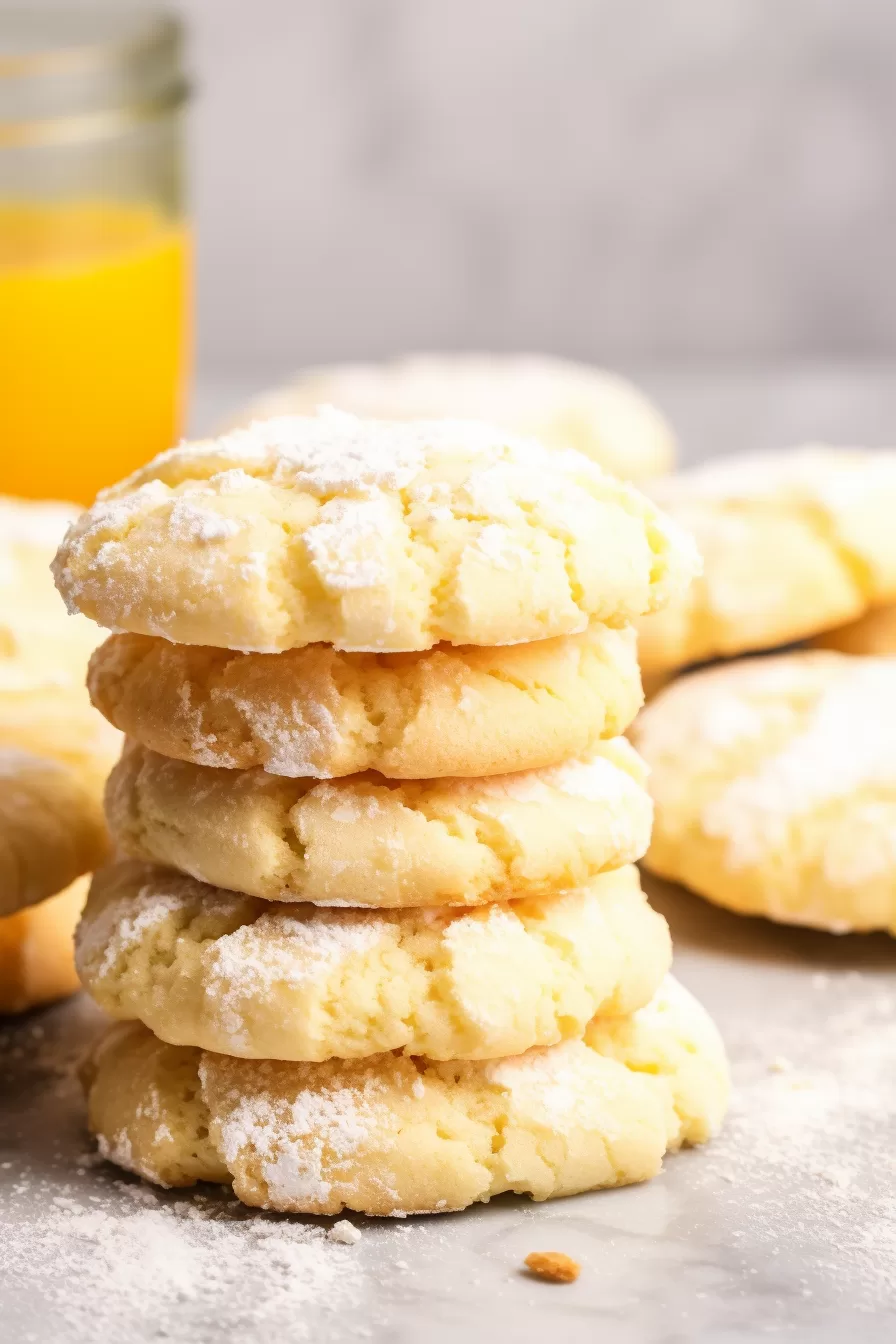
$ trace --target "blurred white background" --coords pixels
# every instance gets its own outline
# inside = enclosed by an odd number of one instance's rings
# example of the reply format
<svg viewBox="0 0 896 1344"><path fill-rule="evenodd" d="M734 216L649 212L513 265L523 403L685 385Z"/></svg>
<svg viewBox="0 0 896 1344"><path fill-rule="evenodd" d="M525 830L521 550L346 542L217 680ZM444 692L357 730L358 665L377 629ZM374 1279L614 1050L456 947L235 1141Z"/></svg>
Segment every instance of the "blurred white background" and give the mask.
<svg viewBox="0 0 896 1344"><path fill-rule="evenodd" d="M263 381L308 360L377 355L414 347L543 348L629 367L674 361L889 358L896 350L896 4L889 0L325 0L183 0L176 6L190 22L197 97L193 114L193 192L199 239L199 361L204 372Z"/></svg>

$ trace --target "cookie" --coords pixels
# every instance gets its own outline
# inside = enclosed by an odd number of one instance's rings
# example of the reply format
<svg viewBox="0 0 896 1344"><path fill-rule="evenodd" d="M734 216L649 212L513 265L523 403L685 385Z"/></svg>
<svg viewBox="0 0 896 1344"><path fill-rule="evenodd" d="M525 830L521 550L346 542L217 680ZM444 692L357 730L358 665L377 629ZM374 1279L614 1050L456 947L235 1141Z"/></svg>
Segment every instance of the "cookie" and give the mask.
<svg viewBox="0 0 896 1344"><path fill-rule="evenodd" d="M202 884L172 870L125 861L96 874L77 938L77 967L90 994L114 1017L141 1020L163 1040L255 1059L314 1060L361 1058L390 1050L437 1059L494 1058L581 1034L595 1013L625 1013L646 1003L670 965L670 941L665 921L649 907L641 892L636 868L628 867L551 898L498 903L477 910L337 911L302 905L273 904Z"/></svg>
<svg viewBox="0 0 896 1344"><path fill-rule="evenodd" d="M253 420L284 415L309 415L325 404L362 416L391 420L430 419L448 415L487 421L509 431L534 436L550 447L576 449L615 475L632 480L669 472L674 464L675 444L672 428L648 398L626 379L599 369L555 358L527 355L427 354L407 357L376 365L344 365L305 369L289 384L260 395L233 418L233 426L248 426Z"/></svg>
<svg viewBox="0 0 896 1344"><path fill-rule="evenodd" d="M68 615L55 588L49 566L67 528L80 511L78 506L52 501L35 501L0 496L0 659L9 657L52 668L55 677L69 677L74 682L83 681L84 667L99 638L95 626L81 615Z"/></svg>
<svg viewBox="0 0 896 1344"><path fill-rule="evenodd" d="M852 658L832 652L799 651L787 655L736 662L686 676L659 694L636 721L631 736L650 767L649 784L655 800L655 826L646 866L731 910L839 932L881 929L896 934L896 791L896 659Z"/></svg>
<svg viewBox="0 0 896 1344"><path fill-rule="evenodd" d="M131 744L109 779L105 807L115 842L120 853L178 868L205 882L268 900L374 908L469 906L527 896L549 896L641 857L649 844L652 810L644 768L625 738L601 744L590 757L541 770L487 778L397 782L372 773L331 782L276 777L259 770L239 771L215 769L174 761Z"/></svg>
<svg viewBox="0 0 896 1344"><path fill-rule="evenodd" d="M639 622L639 649L644 676L651 679L696 662L795 642L858 617L873 606L896 598L896 534L891 521L896 504L896 452L849 450L813 445L787 452L724 458L658 482L651 490L656 502L693 535L704 558L703 575L658 613Z"/></svg>
<svg viewBox="0 0 896 1344"><path fill-rule="evenodd" d="M649 1005L628 1019L597 1020L581 1039L498 1061L445 1064L388 1053L365 1061L304 1064L249 1061L161 1043L139 1024L113 1028L84 1070L89 1124L104 1157L161 1185L184 1186L203 1180L227 1183L249 1205L291 1213L334 1215L345 1209L379 1216L456 1210L511 1190L539 1200L648 1179L658 1172L664 1152L707 1140L719 1127L727 1102L728 1076L723 1047L709 1016L688 993L670 979Z"/></svg>
<svg viewBox="0 0 896 1344"><path fill-rule="evenodd" d="M98 794L120 750L122 737L92 706L82 680L77 681L67 672L59 674L43 660L25 656L0 657L0 741L3 745L59 761L68 766ZM81 664L80 679L85 674Z"/></svg>
<svg viewBox="0 0 896 1344"><path fill-rule="evenodd" d="M491 646L531 641L582 631L591 620L620 625L659 606L688 581L699 565L691 541L646 499L575 452L558 452L471 421L377 423L330 411L315 417L265 421L213 441L174 448L104 494L70 529L55 561L56 582L69 606L114 629L163 636L175 642L272 653L323 641L345 651L422 651L442 642Z"/></svg>
<svg viewBox="0 0 896 1344"><path fill-rule="evenodd" d="M0 919L0 1014L19 1013L66 997L80 988L73 957L73 934L87 893L87 880L81 877L72 886L42 902Z"/></svg>
<svg viewBox="0 0 896 1344"><path fill-rule="evenodd" d="M496 649L441 647L424 654L345 654L320 644L278 655L241 654L133 635L113 635L92 657L88 680L93 702L107 719L138 742L168 757L226 769L264 768L267 772L291 777L338 777L371 769L391 778L477 777L549 766L591 752L601 740L624 731L643 701L633 632L594 625L579 635Z"/></svg>
<svg viewBox="0 0 896 1344"><path fill-rule="evenodd" d="M107 850L106 829L98 793L70 769L57 762L0 745L0 918L37 904L60 891L102 862Z"/></svg>
<svg viewBox="0 0 896 1344"><path fill-rule="evenodd" d="M857 656L871 655L875 656L896 654L896 605L887 604L873 609L854 621L819 635L812 641L813 647L830 649Z"/></svg>

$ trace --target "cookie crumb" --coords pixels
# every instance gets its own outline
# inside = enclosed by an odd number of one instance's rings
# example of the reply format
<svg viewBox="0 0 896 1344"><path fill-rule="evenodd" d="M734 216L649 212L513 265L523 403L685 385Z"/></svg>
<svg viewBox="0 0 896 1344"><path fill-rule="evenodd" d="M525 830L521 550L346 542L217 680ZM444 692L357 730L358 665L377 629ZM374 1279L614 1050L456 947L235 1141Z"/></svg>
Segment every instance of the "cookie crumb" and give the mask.
<svg viewBox="0 0 896 1344"><path fill-rule="evenodd" d="M578 1263L562 1252L550 1251L548 1252L534 1252L529 1254L524 1261L525 1265L530 1272L538 1277L551 1282L562 1283L570 1283L576 1280L580 1273L581 1267Z"/></svg>
<svg viewBox="0 0 896 1344"><path fill-rule="evenodd" d="M347 1220L340 1220L334 1224L327 1234L328 1240L347 1245L355 1245L362 1239L362 1232Z"/></svg>

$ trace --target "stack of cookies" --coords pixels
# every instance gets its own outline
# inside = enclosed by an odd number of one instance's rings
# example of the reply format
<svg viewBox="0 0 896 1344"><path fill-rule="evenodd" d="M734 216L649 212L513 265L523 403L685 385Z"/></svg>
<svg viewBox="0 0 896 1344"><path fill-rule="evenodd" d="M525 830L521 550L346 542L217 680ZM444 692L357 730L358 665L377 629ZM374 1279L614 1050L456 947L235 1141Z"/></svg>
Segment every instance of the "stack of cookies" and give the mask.
<svg viewBox="0 0 896 1344"><path fill-rule="evenodd" d="M117 631L91 660L92 700L128 741L107 788L107 813L120 858L95 878L78 937L78 966L89 992L118 1020L86 1068L90 1125L111 1160L165 1186L227 1181L245 1203L288 1212L397 1214L456 1209L507 1190L544 1198L651 1177L668 1149L709 1137L724 1111L728 1077L721 1042L701 1007L666 975L671 952L665 922L645 903L633 864L648 844L651 814L641 762L621 736L642 701L631 622L684 587L698 565L691 543L647 501L577 453L554 452L472 421L377 423L330 411L310 419L284 418L169 452L105 495L72 528L56 560L57 583L70 605Z"/></svg>

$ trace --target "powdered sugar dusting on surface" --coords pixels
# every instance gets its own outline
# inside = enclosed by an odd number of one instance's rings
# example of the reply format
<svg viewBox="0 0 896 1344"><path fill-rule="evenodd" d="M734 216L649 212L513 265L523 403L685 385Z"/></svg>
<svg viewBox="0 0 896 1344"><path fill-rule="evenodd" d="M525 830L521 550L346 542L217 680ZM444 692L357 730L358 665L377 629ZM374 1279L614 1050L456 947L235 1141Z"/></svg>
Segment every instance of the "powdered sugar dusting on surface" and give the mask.
<svg viewBox="0 0 896 1344"><path fill-rule="evenodd" d="M161 1192L124 1175L100 1162L84 1129L82 1096L75 1069L102 1021L83 997L44 1015L0 1028L0 1090L5 1098L0 1121L0 1278L3 1284L3 1337L23 1343L96 1344L96 1340L145 1342L171 1339L181 1344L217 1344L230 1338L248 1343L276 1338L310 1342L365 1338L360 1322L370 1320L369 1281L360 1257L362 1247L327 1241L327 1224L247 1211L228 1191L210 1185L185 1192ZM27 1060L18 1058L27 1042Z"/></svg>
<svg viewBox="0 0 896 1344"><path fill-rule="evenodd" d="M798 1001L791 994L784 1010L774 989L783 987L777 973L762 985L762 966L743 966L748 981L736 1010L729 1006L722 1023L728 1049L736 1063L732 1106L721 1132L693 1169L697 1195L712 1191L714 1214L744 1264L761 1264L790 1278L788 1291L825 1313L824 1298L845 1303L870 1325L873 1315L896 1302L896 1159L893 1152L893 1118L896 1114L896 994L886 979L885 962L872 974L850 969L813 973L800 955L798 972L803 983ZM800 946L821 953L823 935L799 934ZM865 946L873 964L875 943L855 939L852 954L857 959ZM847 968L850 958L845 944L837 944ZM757 1012L749 1004L764 999Z"/></svg>

